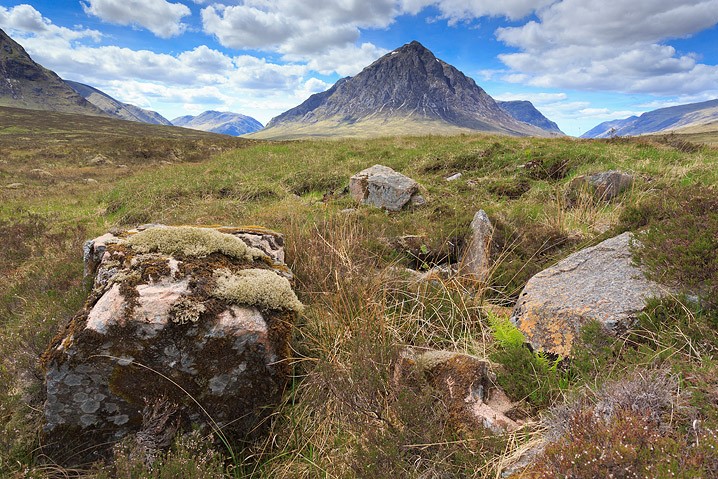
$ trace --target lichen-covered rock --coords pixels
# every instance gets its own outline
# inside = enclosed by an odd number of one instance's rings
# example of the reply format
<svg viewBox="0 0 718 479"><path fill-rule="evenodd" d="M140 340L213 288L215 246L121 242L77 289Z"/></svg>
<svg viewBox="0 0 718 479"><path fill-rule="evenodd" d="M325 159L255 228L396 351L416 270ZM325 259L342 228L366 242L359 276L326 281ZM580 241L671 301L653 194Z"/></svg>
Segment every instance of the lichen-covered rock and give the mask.
<svg viewBox="0 0 718 479"><path fill-rule="evenodd" d="M493 227L487 215L483 210L479 210L474 216L470 226L472 232L471 237L464 251L459 269L461 274L478 282L485 282L490 271L490 250L493 231Z"/></svg>
<svg viewBox="0 0 718 479"><path fill-rule="evenodd" d="M46 376L45 426L47 451L62 463L79 463L93 458L90 451L101 456L113 442L142 428L142 412L148 405L169 404L185 430L194 427L209 429L221 428L224 434L245 438L279 398L288 377L289 340L294 319L302 307L290 285L291 271L283 264L282 237L266 229L174 227L147 225L136 230L102 236L85 244L86 273L93 278L93 289L85 305L64 330L58 334L42 357ZM68 453L81 443L84 453L73 456Z"/></svg>
<svg viewBox="0 0 718 479"><path fill-rule="evenodd" d="M514 406L505 394L495 383L496 378L491 369L491 363L487 360L466 354L448 351L434 350L420 352L409 350L404 350L398 362L394 377L395 386L401 389L413 373L419 373L442 395L442 399L451 412L453 417L465 425L483 427L497 434L514 431L522 425L506 415Z"/></svg>
<svg viewBox="0 0 718 479"><path fill-rule="evenodd" d="M392 211L399 211L407 205L420 206L425 204L425 200L419 193L419 184L414 180L383 165L375 165L358 173L350 178L349 190L352 197L358 202Z"/></svg>
<svg viewBox="0 0 718 479"><path fill-rule="evenodd" d="M566 357L570 356L572 345L582 326L593 320L598 321L609 333L618 334L632 326L637 316L645 307L647 298L665 296L667 289L647 279L641 269L633 264L630 248L632 233L624 233L596 245L572 254L555 265L537 274L528 281L513 311L511 320L522 332L533 348Z"/></svg>

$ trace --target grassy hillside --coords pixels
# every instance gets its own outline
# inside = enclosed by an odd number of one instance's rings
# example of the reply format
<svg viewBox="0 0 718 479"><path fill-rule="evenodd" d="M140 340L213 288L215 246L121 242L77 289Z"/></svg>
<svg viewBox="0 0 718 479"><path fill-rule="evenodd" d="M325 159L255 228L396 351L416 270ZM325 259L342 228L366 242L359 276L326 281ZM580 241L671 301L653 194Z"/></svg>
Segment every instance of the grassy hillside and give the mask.
<svg viewBox="0 0 718 479"><path fill-rule="evenodd" d="M710 236L718 227L710 206L718 184L718 150L649 139L603 141L517 138L482 135L399 137L270 143L233 139L193 131L117 122L28 115L4 110L0 120L0 240L0 452L0 477L50 477L69 472L43 462L41 443L42 376L36 360L56 330L80 309L86 294L82 280L81 242L113 228L151 222L171 224L260 224L286 234L288 262L297 276L297 292L306 307L296 330L293 384L271 422L271 434L265 442L232 445L236 457L228 461L225 447L209 438L190 437L177 444L153 473L119 454L114 468L98 467L84 474L90 477L281 477L493 477L547 430L535 422L549 408L587 398L603 384L642 374L648 379L668 370L680 378L682 387L655 451L637 448L631 455L619 447L622 428L638 431L630 444L651 444L652 438L641 436L633 415L600 431L601 446L619 450L635 464L661 465L662 471L689 471L692 477L707 477L718 465L709 448L716 446L718 388L715 362L717 317L709 302L702 309L693 303L655 304L632 335L615 340L589 330L577 359L560 364L508 342L506 315L529 276L574 251L624 230L651 227L657 248L668 251L658 233L672 230L670 243L685 264L655 272L670 280L687 264L710 292L717 282L706 247L685 248L682 234L699 224ZM501 437L459 426L429 386L396 392L391 377L399 350L407 345L455 350L492 358L498 364L499 382L520 405L515 414L530 422L525 431ZM481 207L495 224L494 255L497 260L487 288L477 291L459 281L413 282L405 266L431 266L431 258L418 262L395 242L402 235L422 235L424 250L452 255L450 244L462 243L472 217ZM345 191L350 175L378 162L417 179L429 204L423 208L393 214L355 205ZM635 187L611 204L596 203L583 196L569 203L565 194L576 175L618 168L636 175ZM550 467L566 468L549 449L534 477L560 477ZM578 437L584 448L595 447L590 434ZM99 165L89 162L99 154L113 162ZM443 178L460 171L461 179L447 183ZM676 217L686 219L674 231ZM707 259L703 269L695 258Z"/></svg>

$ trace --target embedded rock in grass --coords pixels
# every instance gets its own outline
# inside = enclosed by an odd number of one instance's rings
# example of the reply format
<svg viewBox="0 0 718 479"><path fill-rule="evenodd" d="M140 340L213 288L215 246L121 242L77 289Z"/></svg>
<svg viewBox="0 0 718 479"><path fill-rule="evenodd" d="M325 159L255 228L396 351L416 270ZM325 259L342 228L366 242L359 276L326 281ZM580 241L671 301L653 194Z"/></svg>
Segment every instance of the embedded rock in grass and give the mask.
<svg viewBox="0 0 718 479"><path fill-rule="evenodd" d="M419 352L407 350L401 354L395 374L395 383L397 387L404 387L417 372L434 388L439 392L451 415L465 425L483 427L496 434L514 431L522 425L506 416L514 406L505 394L495 383L495 375L491 369L491 363L487 360L466 354L448 351L434 350Z"/></svg>
<svg viewBox="0 0 718 479"><path fill-rule="evenodd" d="M472 235L464 252L459 270L462 275L473 279L478 282L485 282L490 271L490 250L493 231L493 227L487 215L483 210L479 210L475 215L470 226L472 231Z"/></svg>
<svg viewBox="0 0 718 479"><path fill-rule="evenodd" d="M103 457L113 443L127 435L143 430L143 410L158 403L178 412L168 426L180 424L185 431L197 426L207 431L220 429L226 436L247 439L257 432L257 426L279 399L289 374L289 340L294 320L302 307L290 285L291 271L278 259L283 258L282 236L262 228L207 228L148 225L137 229L100 237L85 244L86 273L93 278L93 288L83 310L58 334L43 355L46 382L45 425L46 453L63 465L73 465Z"/></svg>
<svg viewBox="0 0 718 479"><path fill-rule="evenodd" d="M426 203L425 199L419 194L419 185L416 181L385 166L375 165L362 171L351 177L349 187L351 196L358 202L392 211L399 211L409 204L413 206L420 206Z"/></svg>
<svg viewBox="0 0 718 479"><path fill-rule="evenodd" d="M609 170L611 171L601 172L586 176L580 176L571 181L569 189L570 191L569 195L571 200L575 200L579 189L586 188L592 193L595 200L602 201L610 201L624 191L632 186L633 182L633 176L616 170Z"/></svg>
<svg viewBox="0 0 718 479"><path fill-rule="evenodd" d="M645 308L647 298L666 296L667 289L656 283L646 279L642 270L633 264L630 246L633 236L627 232L596 245L574 253L555 265L533 276L526 285L513 311L511 320L522 332L533 348L566 357L570 356L573 342L578 337L581 327L592 321L597 321L609 332L615 335L624 332L633 325L638 314Z"/></svg>

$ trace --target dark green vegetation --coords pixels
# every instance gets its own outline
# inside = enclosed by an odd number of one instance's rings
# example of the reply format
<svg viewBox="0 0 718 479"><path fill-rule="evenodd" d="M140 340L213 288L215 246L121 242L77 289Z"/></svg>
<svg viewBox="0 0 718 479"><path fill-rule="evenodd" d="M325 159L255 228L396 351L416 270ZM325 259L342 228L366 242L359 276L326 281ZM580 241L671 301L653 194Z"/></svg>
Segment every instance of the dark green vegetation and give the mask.
<svg viewBox="0 0 718 479"><path fill-rule="evenodd" d="M595 458L610 457L620 468L660 477L673 471L686 477L716 477L715 432L718 428L718 370L713 358L718 348L715 255L718 151L706 147L644 139L596 141L513 138L490 136L418 137L279 143L250 142L189 131L5 109L0 119L0 393L0 477L58 477L71 473L46 462L41 450L42 375L37 360L59 326L80 309L85 296L80 252L83 240L117 227L149 222L173 224L260 224L286 234L288 262L297 276L296 290L306 307L295 336L294 382L270 423L268 440L247 445L232 444L235 458L226 459L227 448L213 438L184 437L151 472L118 450L116 464L88 466L89 477L217 477L222 469L230 477L492 477L515 458L516 451L544 435L558 441L541 453L527 477L597 477ZM529 353L506 321L507 311L530 276L573 251L626 229L640 231L646 246L637 255L655 277L681 284L691 296L651 304L634 330L617 341L589 325L573 360L561 362ZM498 363L498 381L519 405L513 417L533 420L551 410L549 424L499 438L459 425L429 385L397 389L392 377L399 350L408 345L456 350L489 357ZM482 207L496 226L494 247L495 268L486 288L477 292L458 281L413 282L403 267L417 262L393 241L401 235L420 235L427 251L441 251L465 238L472 215ZM420 209L393 214L355 205L345 191L350 175L378 162L419 180L429 204ZM607 205L582 194L567 202L568 185L574 176L617 168L635 174L634 188ZM644 401L636 411L618 394L637 385L663 396L665 401ZM610 402L613 414L598 418L592 413ZM444 178L458 171L464 176L449 183ZM112 163L90 163L99 153Z"/></svg>

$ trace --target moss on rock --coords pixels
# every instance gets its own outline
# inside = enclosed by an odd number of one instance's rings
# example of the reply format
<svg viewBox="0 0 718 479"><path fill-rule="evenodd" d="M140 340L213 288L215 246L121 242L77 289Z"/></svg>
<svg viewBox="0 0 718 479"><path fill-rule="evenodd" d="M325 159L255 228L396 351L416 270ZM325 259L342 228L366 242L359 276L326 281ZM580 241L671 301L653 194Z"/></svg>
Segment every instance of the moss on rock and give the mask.
<svg viewBox="0 0 718 479"><path fill-rule="evenodd" d="M215 229L186 226L180 227L156 227L145 230L131 236L124 241L135 251L141 253L152 253L156 252L171 255L180 253L187 256L198 257L204 257L214 253L220 253L238 259L251 261L267 256L261 250L248 246L240 239L232 235L220 232Z"/></svg>
<svg viewBox="0 0 718 479"><path fill-rule="evenodd" d="M302 312L303 306L292 289L289 281L270 270L250 268L234 273L226 269L215 272L216 287L213 292L214 296L232 303L256 306L263 308L288 310L298 312Z"/></svg>

